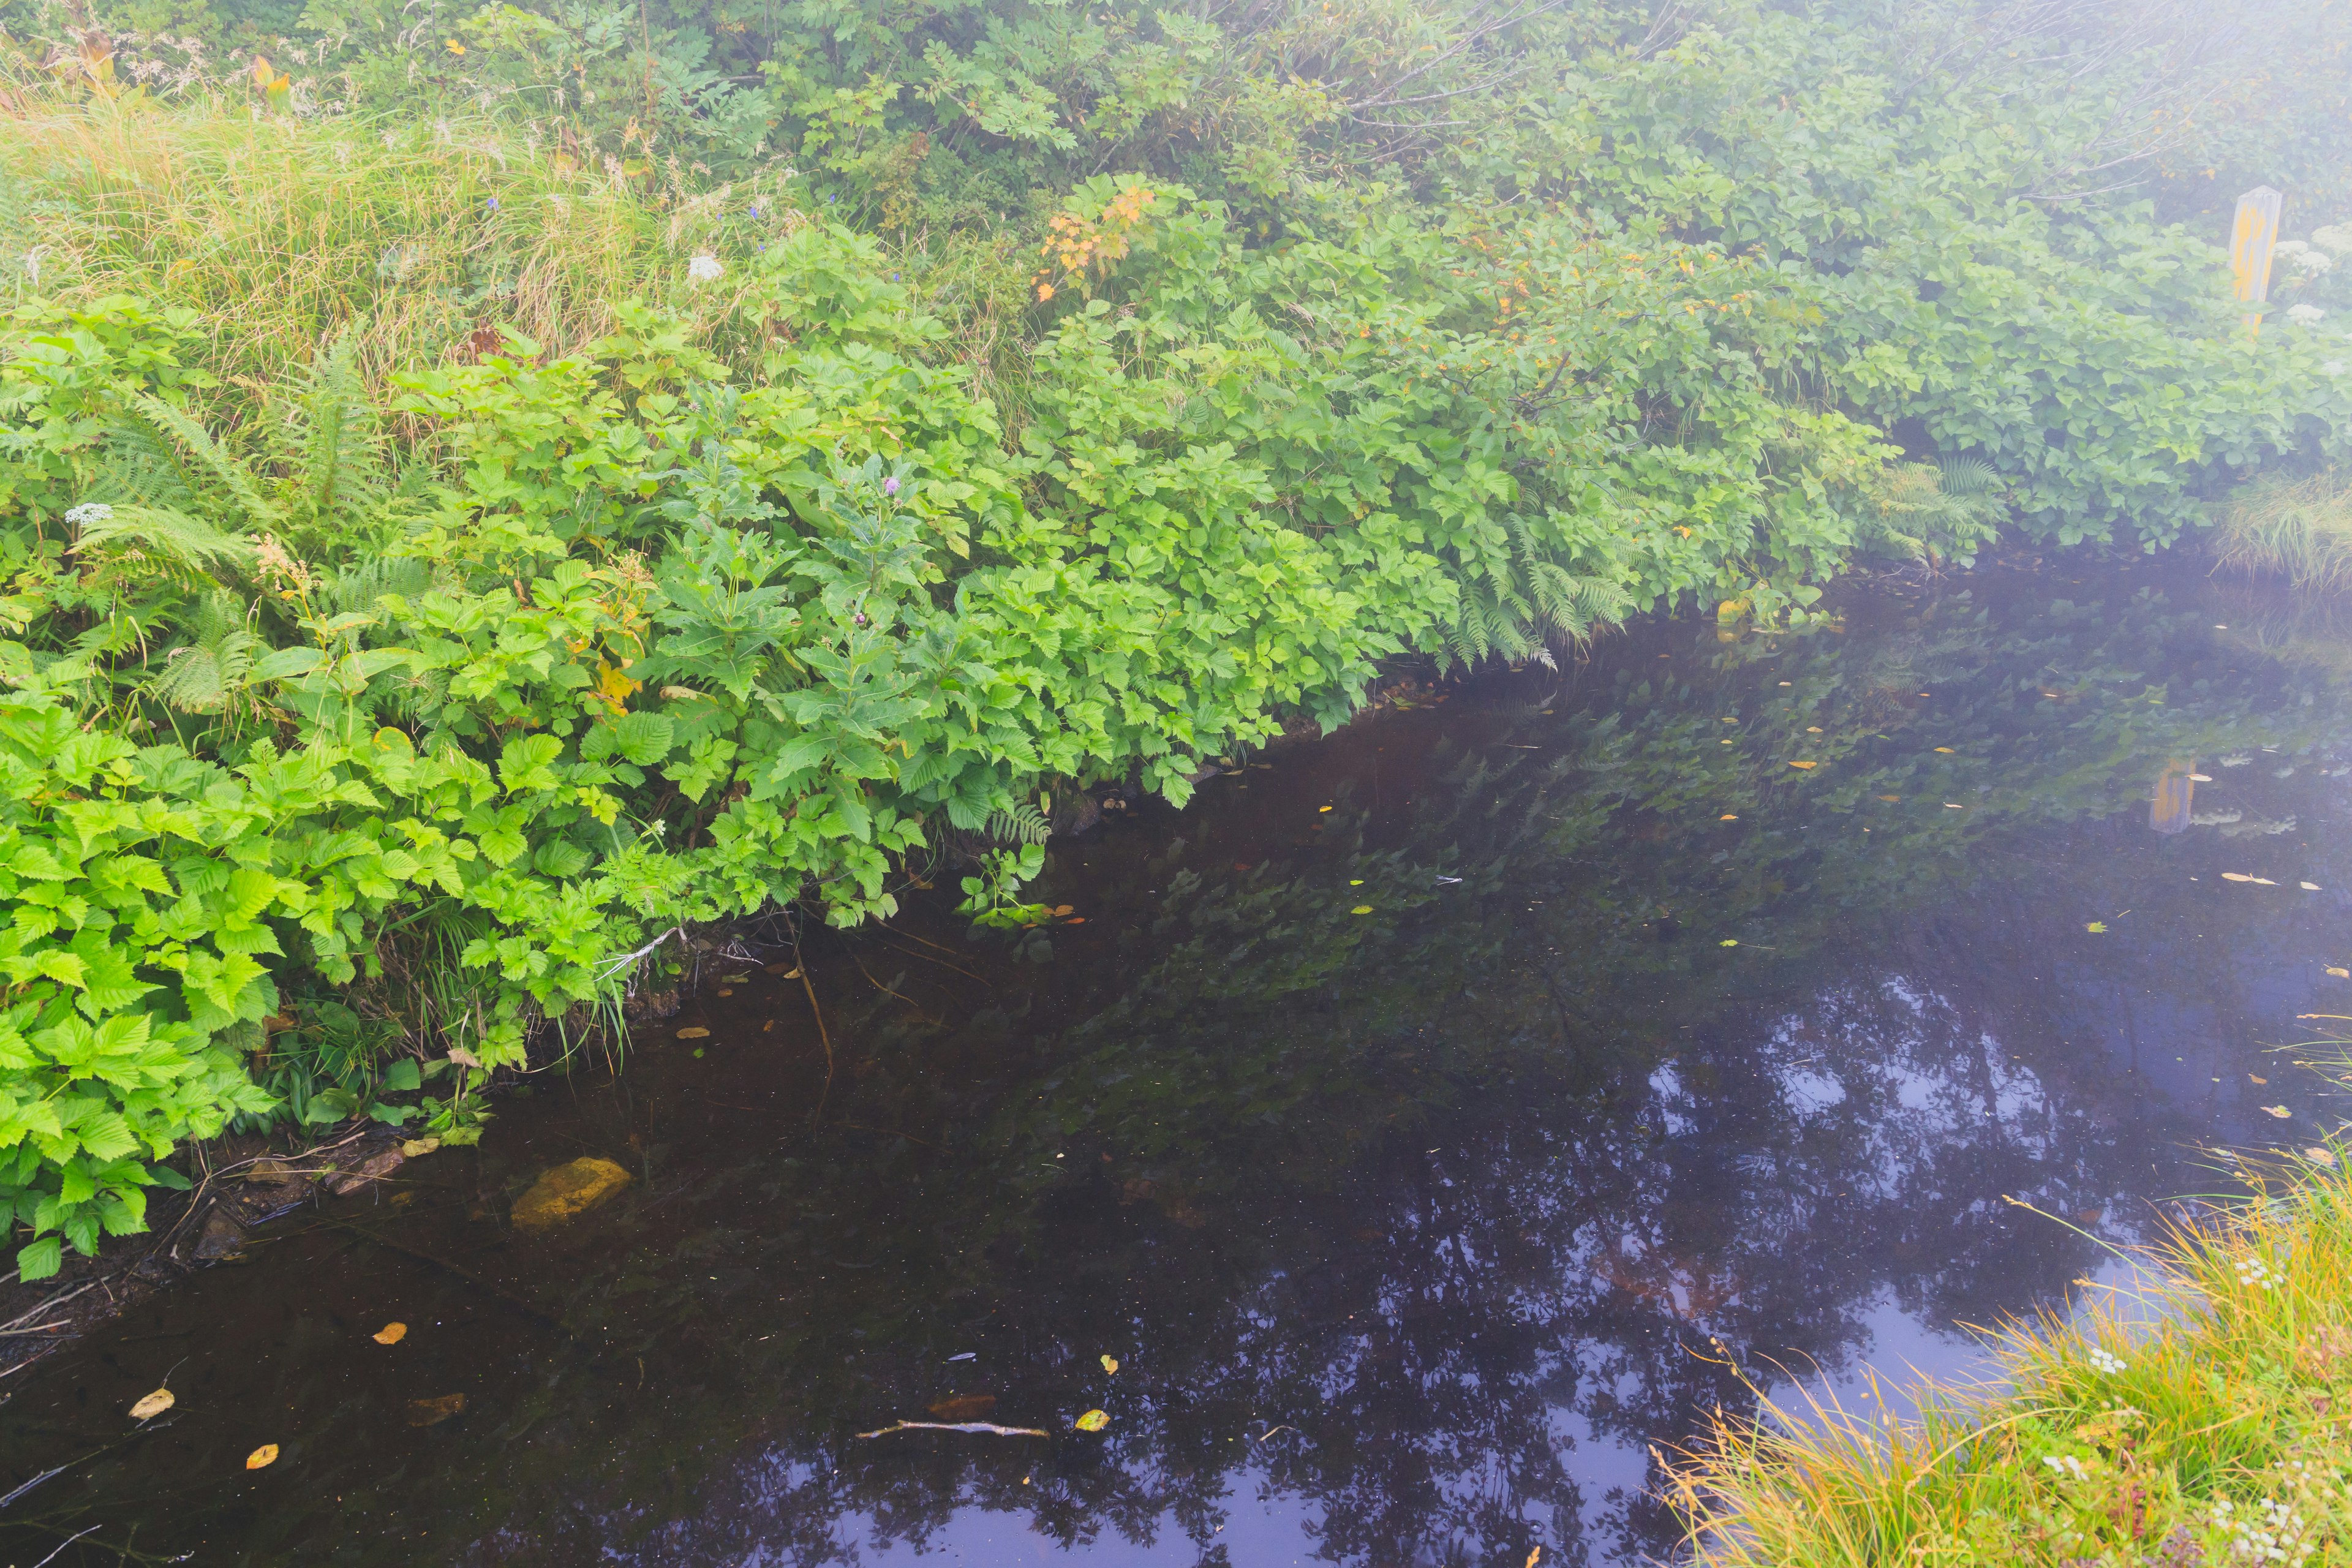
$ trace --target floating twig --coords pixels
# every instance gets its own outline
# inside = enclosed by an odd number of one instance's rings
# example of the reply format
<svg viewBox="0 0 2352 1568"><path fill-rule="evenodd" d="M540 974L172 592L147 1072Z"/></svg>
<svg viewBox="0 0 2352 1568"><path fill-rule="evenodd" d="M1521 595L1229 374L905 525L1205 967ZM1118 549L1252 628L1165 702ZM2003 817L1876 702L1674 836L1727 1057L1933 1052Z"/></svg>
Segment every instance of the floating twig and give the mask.
<svg viewBox="0 0 2352 1568"><path fill-rule="evenodd" d="M1007 1436L1047 1437L1051 1435L1043 1429L1008 1426L984 1422L953 1423L901 1420L888 1426L857 1434L860 1439L870 1439L905 1430L931 1430Z"/></svg>

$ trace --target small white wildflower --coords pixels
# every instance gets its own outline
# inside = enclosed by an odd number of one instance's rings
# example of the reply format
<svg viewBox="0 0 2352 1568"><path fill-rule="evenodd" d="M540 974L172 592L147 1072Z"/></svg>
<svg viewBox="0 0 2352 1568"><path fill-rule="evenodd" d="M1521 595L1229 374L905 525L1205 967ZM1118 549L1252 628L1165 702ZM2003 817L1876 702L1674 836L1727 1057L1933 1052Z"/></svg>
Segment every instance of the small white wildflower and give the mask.
<svg viewBox="0 0 2352 1568"><path fill-rule="evenodd" d="M716 281L723 276L724 267L713 255L702 254L691 258L688 269L689 279L697 283Z"/></svg>
<svg viewBox="0 0 2352 1568"><path fill-rule="evenodd" d="M2315 230L2311 238L2311 245L2336 258L2352 258L2352 224L2337 224Z"/></svg>
<svg viewBox="0 0 2352 1568"><path fill-rule="evenodd" d="M2265 1290L2273 1289L2284 1281L2284 1276L2273 1270L2264 1259L2258 1256L2250 1256L2237 1265L2237 1279L2241 1284Z"/></svg>
<svg viewBox="0 0 2352 1568"><path fill-rule="evenodd" d="M2044 1456L2042 1461L2047 1468L2063 1478L2069 1478L2079 1480L2084 1479L2086 1471L2079 1458L2070 1455L2061 1456Z"/></svg>
<svg viewBox="0 0 2352 1568"><path fill-rule="evenodd" d="M110 504L100 502L84 502L68 509L64 515L64 521L77 528L82 528L110 520L112 515L112 509Z"/></svg>
<svg viewBox="0 0 2352 1568"><path fill-rule="evenodd" d="M2298 325L2312 325L2324 319L2326 313L2324 308L2307 303L2299 303L2290 307L2286 312L2287 321Z"/></svg>
<svg viewBox="0 0 2352 1568"><path fill-rule="evenodd" d="M2128 1364L2123 1359L2099 1347L2093 1347L2088 1353L2088 1359L2093 1368L2103 1374L2112 1375L2123 1373Z"/></svg>

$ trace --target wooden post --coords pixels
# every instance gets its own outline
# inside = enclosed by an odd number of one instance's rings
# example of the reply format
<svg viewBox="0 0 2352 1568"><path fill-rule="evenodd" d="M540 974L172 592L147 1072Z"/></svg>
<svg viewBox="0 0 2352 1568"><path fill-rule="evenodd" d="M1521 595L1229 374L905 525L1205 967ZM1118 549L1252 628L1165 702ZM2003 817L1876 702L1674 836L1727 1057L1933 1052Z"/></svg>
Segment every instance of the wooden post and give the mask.
<svg viewBox="0 0 2352 1568"><path fill-rule="evenodd" d="M2237 300L2258 304L2266 301L2274 245L2276 240L2283 198L2282 192L2263 185L2242 195L2237 205L2230 248ZM2243 318L2251 331L2258 332L2262 316L2257 311Z"/></svg>

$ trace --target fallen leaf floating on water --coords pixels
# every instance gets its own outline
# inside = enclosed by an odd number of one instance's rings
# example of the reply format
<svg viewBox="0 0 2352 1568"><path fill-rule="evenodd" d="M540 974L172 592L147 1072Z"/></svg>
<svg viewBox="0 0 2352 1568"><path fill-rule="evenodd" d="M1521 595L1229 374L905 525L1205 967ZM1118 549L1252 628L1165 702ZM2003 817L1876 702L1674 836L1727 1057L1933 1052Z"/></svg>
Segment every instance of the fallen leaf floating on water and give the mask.
<svg viewBox="0 0 2352 1568"><path fill-rule="evenodd" d="M2190 782L2196 782L2210 783L2213 782L2212 776L2200 773L2191 773L2188 775Z"/></svg>
<svg viewBox="0 0 2352 1568"><path fill-rule="evenodd" d="M411 1427L428 1427L461 1414L466 1407L467 1396L462 1392L439 1396L413 1400L408 1404L406 1420Z"/></svg>
<svg viewBox="0 0 2352 1568"><path fill-rule="evenodd" d="M399 1342L406 1334L407 1327L404 1322L391 1321L371 1337L377 1343L389 1346Z"/></svg>
<svg viewBox="0 0 2352 1568"><path fill-rule="evenodd" d="M261 1446L249 1454L245 1462L245 1468L253 1470L268 1467L276 1460L279 1453L279 1446L273 1443Z"/></svg>
<svg viewBox="0 0 2352 1568"><path fill-rule="evenodd" d="M1964 806L1959 803L1944 803L1945 809L1964 809Z"/></svg>
<svg viewBox="0 0 2352 1568"><path fill-rule="evenodd" d="M1818 734L1824 732L1821 727L1815 726L1809 726L1806 732L1810 733Z"/></svg>
<svg viewBox="0 0 2352 1568"><path fill-rule="evenodd" d="M145 1422L173 1407L176 1398L168 1388L160 1388L139 1399L130 1409L129 1414L135 1420Z"/></svg>
<svg viewBox="0 0 2352 1568"><path fill-rule="evenodd" d="M707 1027L696 1026L689 1026L678 1029L676 1033L676 1037L681 1039L697 1039L709 1037L710 1032Z"/></svg>
<svg viewBox="0 0 2352 1568"><path fill-rule="evenodd" d="M1719 946L1726 948L1735 947L1738 945L1737 939L1725 939L1719 942Z"/></svg>
<svg viewBox="0 0 2352 1568"><path fill-rule="evenodd" d="M2237 882L2250 883L2256 879L2249 874L2239 872L2225 872L2221 874L2223 880Z"/></svg>
<svg viewBox="0 0 2352 1568"><path fill-rule="evenodd" d="M1940 754L1956 754L1955 749L1948 747L1938 747L1934 750Z"/></svg>
<svg viewBox="0 0 2352 1568"><path fill-rule="evenodd" d="M2277 1119L2289 1119L2292 1115L2291 1110L2284 1106L2266 1106L2260 1108L2267 1113Z"/></svg>
<svg viewBox="0 0 2352 1568"><path fill-rule="evenodd" d="M2104 921L2094 921L2086 923L2085 931L2095 934L2105 933L2109 930Z"/></svg>
<svg viewBox="0 0 2352 1568"><path fill-rule="evenodd" d="M1736 814L1725 814L1718 819L1722 821L1735 821L1738 819Z"/></svg>
<svg viewBox="0 0 2352 1568"><path fill-rule="evenodd" d="M1106 1411L1098 1408L1088 1411L1076 1419L1075 1426L1076 1430L1091 1433L1102 1431L1110 1425L1110 1418Z"/></svg>
<svg viewBox="0 0 2352 1568"><path fill-rule="evenodd" d="M2328 975L2339 978L2352 978L2352 970L2340 966L2326 966L2326 972Z"/></svg>
<svg viewBox="0 0 2352 1568"><path fill-rule="evenodd" d="M2276 886L2277 884L2274 880L2256 877L2250 879L2254 885L2266 886Z"/></svg>
<svg viewBox="0 0 2352 1568"><path fill-rule="evenodd" d="M1897 803L1903 798L1898 795L1882 795L1876 797L1882 802L1892 803Z"/></svg>
<svg viewBox="0 0 2352 1568"><path fill-rule="evenodd" d="M404 1141L400 1146L404 1158L415 1158L436 1151L441 1145L441 1140L436 1136L428 1135L421 1138Z"/></svg>
<svg viewBox="0 0 2352 1568"><path fill-rule="evenodd" d="M2300 887L2305 890L2310 890L2314 891L2322 890L2320 885L2307 880L2299 882Z"/></svg>
<svg viewBox="0 0 2352 1568"><path fill-rule="evenodd" d="M1106 1354L1100 1357L1100 1363L1107 1373L1116 1374L1119 1368L1119 1362L1109 1354Z"/></svg>
<svg viewBox="0 0 2352 1568"><path fill-rule="evenodd" d="M1326 805L1318 809L1319 813L1329 813L1335 808L1330 805Z"/></svg>
<svg viewBox="0 0 2352 1568"><path fill-rule="evenodd" d="M1354 915L1365 915L1373 912L1372 906L1365 905L1360 905L1352 908L1350 913Z"/></svg>
<svg viewBox="0 0 2352 1568"><path fill-rule="evenodd" d="M2336 1159L2333 1152L2322 1147L2314 1146L2302 1151L2303 1157L2314 1163L2331 1169L2336 1165Z"/></svg>
<svg viewBox="0 0 2352 1568"><path fill-rule="evenodd" d="M1811 761L1790 761L1790 766L1801 770L1810 770L1817 766L1817 763Z"/></svg>
<svg viewBox="0 0 2352 1568"><path fill-rule="evenodd" d="M928 1406L929 1415L947 1420L961 1421L986 1415L997 1402L997 1396L991 1394L968 1394L945 1398Z"/></svg>

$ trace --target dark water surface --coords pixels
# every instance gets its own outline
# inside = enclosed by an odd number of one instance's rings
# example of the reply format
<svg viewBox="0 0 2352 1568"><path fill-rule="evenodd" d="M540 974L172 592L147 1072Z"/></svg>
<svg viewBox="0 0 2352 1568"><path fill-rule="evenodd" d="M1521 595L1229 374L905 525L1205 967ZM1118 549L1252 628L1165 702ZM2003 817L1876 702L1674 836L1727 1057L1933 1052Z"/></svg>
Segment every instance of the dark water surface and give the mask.
<svg viewBox="0 0 2352 1568"><path fill-rule="evenodd" d="M0 1490L97 1449L0 1512L0 1562L89 1563L576 1564L1108 1563L1364 1565L1633 1563L1674 1550L1649 1452L1752 1400L1709 1340L1776 1387L1775 1363L1850 1386L1865 1365L1965 1372L1978 1352L1958 1327L2053 1303L2103 1257L2093 1242L2002 1202L2011 1194L2114 1238L2141 1234L2163 1199L2222 1184L2203 1145L2302 1142L2336 1123L2335 1100L2286 1048L2352 1008L2346 910L2349 641L2310 614L2180 574L1982 578L1929 592L1849 591L1843 630L1720 643L1711 625L1650 626L1606 642L1583 667L1501 675L1261 758L1179 813L1153 805L1054 847L1043 892L1084 922L970 938L943 904L806 951L835 1058L831 1081L800 983L762 973L642 1036L624 1075L582 1066L504 1105L482 1147L415 1161L387 1192L297 1211L248 1257L178 1287L0 1390ZM592 1153L635 1173L620 1197L551 1234L515 1231L509 1206L542 1170ZM940 1407L1051 1438L866 1431ZM176 1412L127 1444L125 1408L173 1368ZM412 1402L457 1394L462 1415L413 1426Z"/></svg>

